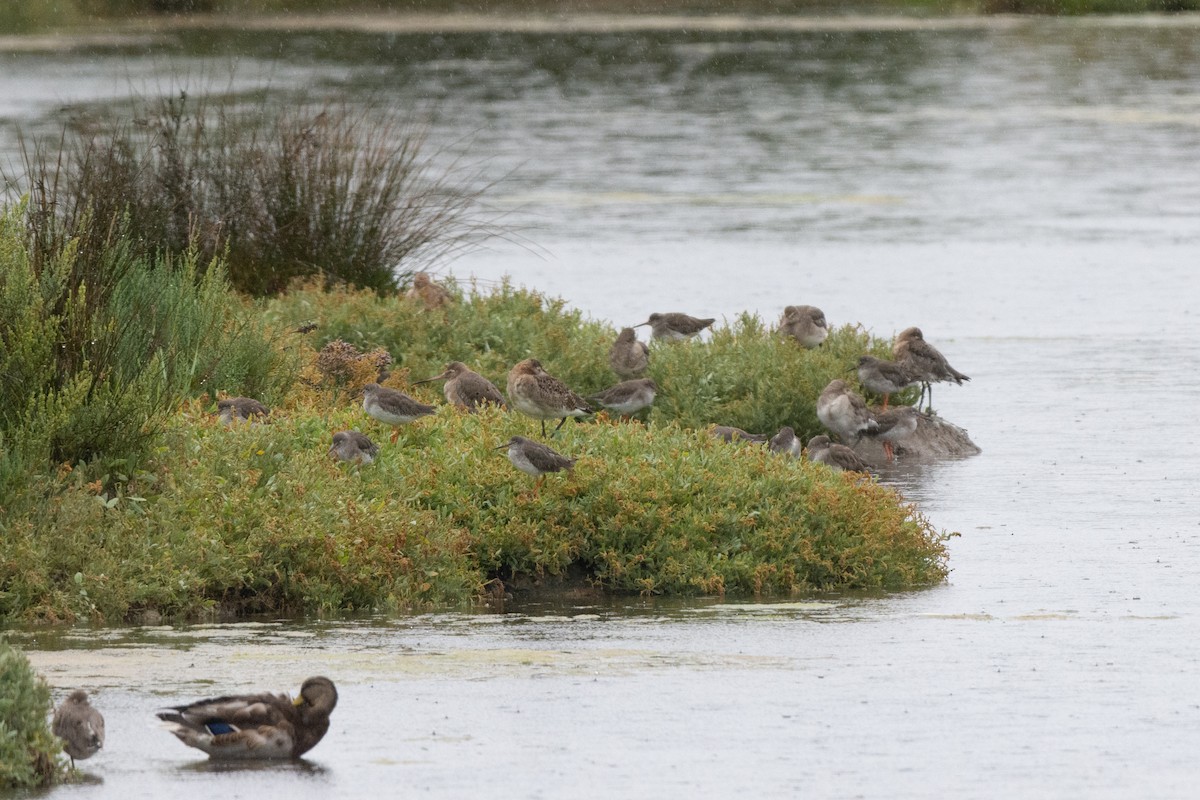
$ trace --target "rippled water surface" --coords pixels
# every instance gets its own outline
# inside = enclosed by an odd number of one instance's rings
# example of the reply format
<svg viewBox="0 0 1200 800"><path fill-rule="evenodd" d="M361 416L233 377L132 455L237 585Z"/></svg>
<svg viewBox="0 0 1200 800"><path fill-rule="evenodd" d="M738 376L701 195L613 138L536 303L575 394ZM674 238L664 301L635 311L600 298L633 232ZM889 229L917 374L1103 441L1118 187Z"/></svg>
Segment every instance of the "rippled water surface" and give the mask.
<svg viewBox="0 0 1200 800"><path fill-rule="evenodd" d="M1182 19L974 21L935 30L857 23L844 29L457 34L176 34L159 44L97 50L0 53L0 156L14 152L14 124L37 131L172 70L221 72L236 58L236 86L303 87L424 110L446 150L499 182L487 195L530 244L500 243L452 265L459 279L513 279L565 297L591 315L631 325L657 309L729 318L748 308L774 320L786 303L816 303L834 323L857 322L884 336L915 323L972 382L934 390L939 413L968 429L984 454L967 460L897 468L883 475L953 538L948 584L915 594L774 604L627 602L492 614L17 635L54 687L87 686L109 718L109 748L83 766L97 781L61 795L150 797L186 793L315 797L408 793L434 797L681 796L935 797L1194 797L1200 741L1200 513L1193 400L1200 392L1200 180L1200 26ZM151 725L156 704L229 690L290 689L317 672L333 676L343 696L329 734L303 766L215 769Z"/></svg>

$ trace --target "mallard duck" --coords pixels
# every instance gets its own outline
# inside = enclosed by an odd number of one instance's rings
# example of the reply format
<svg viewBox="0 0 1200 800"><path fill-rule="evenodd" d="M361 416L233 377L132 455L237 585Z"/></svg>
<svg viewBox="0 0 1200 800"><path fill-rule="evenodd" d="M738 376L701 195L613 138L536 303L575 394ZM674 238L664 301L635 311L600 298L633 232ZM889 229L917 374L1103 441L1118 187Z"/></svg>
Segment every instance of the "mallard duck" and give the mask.
<svg viewBox="0 0 1200 800"><path fill-rule="evenodd" d="M304 682L295 701L285 694L264 693L213 698L158 711L157 715L180 741L219 759L263 759L298 758L317 744L329 729L329 716L337 704L338 696L333 683L326 677L311 677Z"/></svg>
<svg viewBox="0 0 1200 800"><path fill-rule="evenodd" d="M64 750L71 759L72 769L76 759L83 760L90 757L103 747L105 735L105 725L103 717L98 710L90 705L87 693L82 690L75 690L59 705L54 714L52 722L52 732L64 741Z"/></svg>

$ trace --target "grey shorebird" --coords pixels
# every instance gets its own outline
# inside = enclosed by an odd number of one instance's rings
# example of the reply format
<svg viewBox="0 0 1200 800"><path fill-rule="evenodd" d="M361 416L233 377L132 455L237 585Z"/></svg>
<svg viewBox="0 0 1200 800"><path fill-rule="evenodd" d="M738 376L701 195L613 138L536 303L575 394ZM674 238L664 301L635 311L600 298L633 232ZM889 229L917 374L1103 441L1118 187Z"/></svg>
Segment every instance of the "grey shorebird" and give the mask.
<svg viewBox="0 0 1200 800"><path fill-rule="evenodd" d="M844 445L831 442L828 436L822 434L813 437L808 441L807 452L809 460L815 463L821 463L839 471L849 471L865 473L870 473L870 466L858 456L854 450Z"/></svg>
<svg viewBox="0 0 1200 800"><path fill-rule="evenodd" d="M680 341L696 335L715 322L715 318L697 318L678 312L650 314L647 321L633 327L651 326L653 338L669 341Z"/></svg>
<svg viewBox="0 0 1200 800"><path fill-rule="evenodd" d="M636 338L636 334L633 328L627 327L622 329L610 349L609 354L609 363L614 373L625 379L632 379L641 376L648 367L649 355L649 349L647 345Z"/></svg>
<svg viewBox="0 0 1200 800"><path fill-rule="evenodd" d="M769 448L771 452L792 456L794 458L800 458L802 451L802 443L795 434L793 428L789 426L785 426L780 429L778 433L769 440Z"/></svg>
<svg viewBox="0 0 1200 800"><path fill-rule="evenodd" d="M817 401L816 410L818 418L823 425L845 442L852 444L863 434L877 429L877 424L869 412L863 398L851 391L845 381L838 379L832 381L822 392Z"/></svg>
<svg viewBox="0 0 1200 800"><path fill-rule="evenodd" d="M341 430L332 435L332 444L328 452L329 455L343 461L367 465L372 464L378 452L378 446L373 443L369 437L356 430Z"/></svg>
<svg viewBox="0 0 1200 800"><path fill-rule="evenodd" d="M632 415L651 406L656 396L658 387L652 379L643 378L624 381L613 386L591 397L589 401L610 410L626 416Z"/></svg>
<svg viewBox="0 0 1200 800"><path fill-rule="evenodd" d="M794 305L785 307L781 320L779 329L784 334L793 338L805 348L810 349L818 347L828 336L828 329L824 312L814 306L808 305Z"/></svg>
<svg viewBox="0 0 1200 800"><path fill-rule="evenodd" d="M259 401L248 397L233 397L218 401L217 408L217 414L221 424L230 425L236 421L241 422L257 422L265 420L270 413L270 409Z"/></svg>
<svg viewBox="0 0 1200 800"><path fill-rule="evenodd" d="M919 382L902 363L887 361L868 355L864 355L859 358L857 365L857 374L861 385L869 391L883 396L883 410L887 411L890 394L899 392Z"/></svg>
<svg viewBox="0 0 1200 800"><path fill-rule="evenodd" d="M757 443L762 443L767 442L769 437L764 434L753 434L739 428L731 426L718 426L709 427L708 434L712 437L725 442L746 441Z"/></svg>
<svg viewBox="0 0 1200 800"><path fill-rule="evenodd" d="M928 394L929 409L932 409L932 383L953 381L958 385L970 380L968 376L953 368L939 351L924 340L922 331L917 327L911 327L899 333L893 348L893 354L896 361L902 365L914 379L922 382L922 397Z"/></svg>
<svg viewBox="0 0 1200 800"><path fill-rule="evenodd" d="M437 283L432 281L428 273L422 271L414 274L412 284L406 293L408 299L420 302L428 309L441 308L454 302L454 296L449 290Z"/></svg>
<svg viewBox="0 0 1200 800"><path fill-rule="evenodd" d="M394 428L391 438L392 444L397 441L399 434L399 426L410 423L423 416L434 414L436 410L435 406L422 403L402 392L374 383L370 383L363 387L363 408L369 416Z"/></svg>
<svg viewBox="0 0 1200 800"><path fill-rule="evenodd" d="M565 470L571 471L577 459L565 457L547 446L522 436L512 436L508 442L494 449L507 449L507 455L510 461L517 469L538 479L535 485L535 495L539 489L544 475Z"/></svg>
<svg viewBox="0 0 1200 800"><path fill-rule="evenodd" d="M568 417L578 417L590 414L594 411L585 400L570 389L561 381L547 373L538 360L530 358L519 362L510 370L507 380L507 393L512 406L522 413L541 421L542 435L546 437L545 420L560 419L555 431L560 429Z"/></svg>
<svg viewBox="0 0 1200 800"><path fill-rule="evenodd" d="M76 759L83 760L89 758L102 748L105 740L105 725L103 717L98 710L91 706L86 692L82 690L74 690L55 710L52 722L52 732L64 742L64 751L70 756L72 769Z"/></svg>
<svg viewBox="0 0 1200 800"><path fill-rule="evenodd" d="M298 698L293 700L285 694L266 693L218 697L160 710L156 715L166 723L166 728L184 744L202 751L215 759L296 759L316 745L329 729L329 716L337 705L338 695L333 683L325 677L311 677L304 681Z"/></svg>
<svg viewBox="0 0 1200 800"><path fill-rule="evenodd" d="M881 442L888 461L894 460L894 446L898 443L915 433L918 425L919 412L914 408L907 406L897 406L874 416L877 426L876 430L869 434Z"/></svg>
<svg viewBox="0 0 1200 800"><path fill-rule="evenodd" d="M470 369L463 362L451 361L442 373L433 377L417 381L413 385L442 380L446 381L443 387L443 392L448 404L474 414L481 405L490 404L507 409L507 404L497 387L486 378Z"/></svg>

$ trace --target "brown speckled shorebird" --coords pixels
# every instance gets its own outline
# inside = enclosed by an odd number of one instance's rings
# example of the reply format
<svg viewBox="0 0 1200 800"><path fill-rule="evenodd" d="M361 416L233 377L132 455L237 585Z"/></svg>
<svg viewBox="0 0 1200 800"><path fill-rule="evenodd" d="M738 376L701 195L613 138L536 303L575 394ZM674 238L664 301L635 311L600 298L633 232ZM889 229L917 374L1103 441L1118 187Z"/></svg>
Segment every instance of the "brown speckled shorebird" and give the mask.
<svg viewBox="0 0 1200 800"><path fill-rule="evenodd" d="M64 741L64 751L70 756L72 769L76 759L83 760L89 758L103 747L105 736L105 725L103 717L98 710L90 705L87 693L82 690L74 690L57 708L52 719L52 733Z"/></svg>
<svg viewBox="0 0 1200 800"><path fill-rule="evenodd" d="M769 437L764 434L753 434L739 428L731 426L713 426L708 429L709 435L724 442L745 441L760 443L767 442Z"/></svg>
<svg viewBox="0 0 1200 800"><path fill-rule="evenodd" d="M918 382L901 363L882 360L869 355L863 355L858 359L857 370L859 381L864 388L872 392L883 396L883 410L887 411L890 394L899 392Z"/></svg>
<svg viewBox="0 0 1200 800"><path fill-rule="evenodd" d="M454 302L454 296L449 290L437 283L433 282L427 272L418 272L414 274L412 284L406 293L408 299L421 302L426 308L431 309L441 308Z"/></svg>
<svg viewBox="0 0 1200 800"><path fill-rule="evenodd" d="M456 407L474 414L483 404L490 404L507 409L507 404L497 387L486 378L470 369L462 362L454 361L449 363L443 373L427 379L416 381L414 385L440 380L446 380L443 389L447 402Z"/></svg>
<svg viewBox="0 0 1200 800"><path fill-rule="evenodd" d="M614 373L625 379L631 379L639 377L644 373L648 366L649 356L649 349L647 345L636 338L636 334L633 328L627 327L622 329L620 333L610 349L609 356L609 363Z"/></svg>
<svg viewBox="0 0 1200 800"><path fill-rule="evenodd" d="M337 705L338 695L334 684L326 677L309 677L303 684L295 701L285 694L267 693L223 696L160 710L156 715L166 723L165 727L183 743L206 753L213 759L297 759L316 745L328 731L330 715Z"/></svg>
<svg viewBox="0 0 1200 800"><path fill-rule="evenodd" d="M234 397L218 401L217 407L218 418L222 424L231 425L236 421L243 422L259 422L265 420L270 413L270 409L260 402L252 398L244 397Z"/></svg>
<svg viewBox="0 0 1200 800"><path fill-rule="evenodd" d="M656 396L657 386L653 380L648 378L642 378L621 382L590 398L590 402L626 416L634 414L651 406Z"/></svg>
<svg viewBox="0 0 1200 800"><path fill-rule="evenodd" d="M399 435L399 426L410 423L423 416L434 414L436 410L435 406L422 403L401 392L372 382L363 387L363 408L369 416L394 428L391 438L392 443L396 442Z"/></svg>
<svg viewBox="0 0 1200 800"><path fill-rule="evenodd" d="M889 462L894 459L894 445L915 433L918 424L919 412L914 408L907 406L899 406L875 415L877 428L871 435L882 442L886 457Z"/></svg>
<svg viewBox="0 0 1200 800"><path fill-rule="evenodd" d="M652 313L646 322L639 324L633 327L651 326L653 338L669 341L680 341L696 335L715 322L715 318L696 318L682 313L673 312L669 313Z"/></svg>
<svg viewBox="0 0 1200 800"><path fill-rule="evenodd" d="M828 436L821 434L810 439L807 446L808 459L815 463L822 463L836 470L869 473L870 469L869 465L859 457L855 451L844 445L831 442Z"/></svg>
<svg viewBox="0 0 1200 800"><path fill-rule="evenodd" d="M970 381L969 377L953 368L939 351L924 340L922 331L917 327L911 327L899 333L893 348L893 354L896 361L902 364L913 378L922 382L922 398L928 393L928 408L932 409L932 383L953 381L960 386L963 381ZM919 407L921 398L917 401Z"/></svg>
<svg viewBox="0 0 1200 800"><path fill-rule="evenodd" d="M593 413L592 409L584 399L572 391L562 382L547 373L538 360L532 358L521 361L510 370L507 380L507 393L512 406L518 411L541 421L542 435L546 436L545 421L549 419L561 419L555 431L560 429L568 417L578 417Z"/></svg>
<svg viewBox="0 0 1200 800"><path fill-rule="evenodd" d="M845 381L838 379L830 382L820 395L816 404L817 416L821 423L845 442L852 444L864 433L875 430L877 425L868 410L862 397L851 391Z"/></svg>
<svg viewBox="0 0 1200 800"><path fill-rule="evenodd" d="M367 465L372 464L378 452L378 446L373 443L369 437L356 430L344 430L333 433L332 444L328 452L330 456L342 461Z"/></svg>
<svg viewBox="0 0 1200 800"><path fill-rule="evenodd" d="M793 338L805 348L810 349L818 347L828 336L828 329L824 313L820 309L810 305L797 305L785 307L780 324L780 331L784 334Z"/></svg>
<svg viewBox="0 0 1200 800"><path fill-rule="evenodd" d="M571 471L577 459L563 456L547 446L521 436L513 436L507 443L495 449L507 449L507 455L510 461L517 469L538 479L534 491L535 495L540 487L545 474L564 470Z"/></svg>
<svg viewBox="0 0 1200 800"><path fill-rule="evenodd" d="M795 458L800 458L802 451L802 443L795 434L793 428L789 426L785 426L780 429L778 433L770 439L769 444L770 451L777 453L791 456Z"/></svg>

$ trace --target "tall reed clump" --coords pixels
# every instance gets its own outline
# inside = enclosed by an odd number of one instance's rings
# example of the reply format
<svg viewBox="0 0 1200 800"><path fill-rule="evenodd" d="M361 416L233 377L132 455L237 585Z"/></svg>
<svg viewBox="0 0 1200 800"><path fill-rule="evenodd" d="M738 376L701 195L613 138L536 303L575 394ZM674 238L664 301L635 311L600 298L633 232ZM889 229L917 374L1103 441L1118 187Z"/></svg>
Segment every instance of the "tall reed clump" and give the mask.
<svg viewBox="0 0 1200 800"><path fill-rule="evenodd" d="M52 707L49 688L43 680L35 673L24 654L0 637L0 789L23 789L47 786L62 778L64 769L55 756L62 750L59 741L49 730L47 719Z"/></svg>
<svg viewBox="0 0 1200 800"><path fill-rule="evenodd" d="M70 244L84 263L100 263L118 241L137 255L194 253L202 265L220 256L234 288L257 297L280 292L298 277L319 275L329 284L344 283L383 292L397 289L418 267L451 255L496 232L476 203L484 187L478 177L451 166L439 171L428 152L425 130L395 115L340 105L289 104L262 94L249 102L227 95L192 96L184 90L173 96L131 99L126 116L89 127L66 129L57 142L38 141L24 146L24 175L8 180L30 192L30 234L36 259L54 260Z"/></svg>
<svg viewBox="0 0 1200 800"><path fill-rule="evenodd" d="M99 458L112 465L134 466L161 430L165 420L183 398L220 390L270 398L279 396L296 372L295 354L283 350L260 315L230 291L219 263L201 270L195 253L153 258L134 253L123 235L96 263L81 259L72 240L52 258L35 258L25 237L25 207L17 204L0 215L0 371L0 487L27 480L30 471L46 469L51 462L73 464Z"/></svg>

